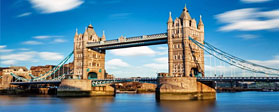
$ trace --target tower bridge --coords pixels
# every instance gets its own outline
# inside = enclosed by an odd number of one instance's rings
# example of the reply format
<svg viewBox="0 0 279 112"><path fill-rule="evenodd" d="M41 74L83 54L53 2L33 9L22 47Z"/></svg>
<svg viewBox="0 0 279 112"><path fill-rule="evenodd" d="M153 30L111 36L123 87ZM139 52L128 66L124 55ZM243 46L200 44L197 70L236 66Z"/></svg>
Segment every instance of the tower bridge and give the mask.
<svg viewBox="0 0 279 112"><path fill-rule="evenodd" d="M201 99L215 99L214 81L218 81L227 80L258 81L268 80L277 81L278 77L272 78L255 78L249 77L239 78L235 77L227 78L207 78L205 72L204 51L224 62L241 69L257 73L261 73L275 75L279 75L279 70L252 63L232 55L221 50L204 41L204 26L201 15L198 24L195 19L191 17L186 6L185 5L180 16L173 20L170 12L167 24L167 33L161 33L127 38L122 36L114 40L106 40L105 32L100 38L96 33L91 23L85 30L83 34L76 32L74 38L74 51L69 55L56 66L48 72L39 76L33 76L31 73L29 78L18 77L20 76L11 72L3 73L12 78L13 77L21 81L22 82L16 82L10 83L16 85L41 84L61 84L57 92L66 95L76 95L77 91L82 93L78 95L83 95L85 93L96 95L114 95L114 90L109 83L104 83L102 82L134 81L129 79L110 80L106 79L108 74L105 68L105 60L106 50L143 46L163 44L168 44L168 73L159 73L157 79L135 79L139 81L147 81L156 82L157 84L156 98L160 100L178 100ZM67 71L52 79L48 81L48 78L63 68L65 63L69 60L73 53L74 57L74 63L73 72ZM65 79L65 75L71 75L73 79ZM100 82L105 85L100 88L98 85ZM1 79L7 81L6 77Z"/></svg>

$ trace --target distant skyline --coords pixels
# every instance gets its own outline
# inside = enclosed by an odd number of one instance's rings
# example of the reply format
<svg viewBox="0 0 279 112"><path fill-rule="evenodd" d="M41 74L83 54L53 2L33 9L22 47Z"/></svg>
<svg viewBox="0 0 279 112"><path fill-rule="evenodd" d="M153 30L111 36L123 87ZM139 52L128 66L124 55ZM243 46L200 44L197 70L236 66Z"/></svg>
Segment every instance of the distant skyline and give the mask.
<svg viewBox="0 0 279 112"><path fill-rule="evenodd" d="M231 0L227 1L223 0L176 0L172 1L168 0L108 0L104 1L100 0L7 0L1 0L1 21L0 54L0 67L6 67L11 65L18 66L26 66L28 67L42 65L56 65L70 53L73 49L73 40L76 29L78 29L78 33L83 33L86 27L91 23L99 36L101 36L104 30L107 40L116 39L122 35L128 37L153 34L166 32L169 13L171 10L173 19L179 17L186 2L187 7L192 18L198 21L201 14L205 27L205 40L215 46L234 55L253 62L259 64L279 69L279 0ZM113 74L118 77L132 77L136 76L149 77L155 77L157 72L168 72L168 64L167 45L156 45L125 49L108 50L106 53L106 68L108 73ZM211 70L212 68L206 59L206 69Z"/></svg>

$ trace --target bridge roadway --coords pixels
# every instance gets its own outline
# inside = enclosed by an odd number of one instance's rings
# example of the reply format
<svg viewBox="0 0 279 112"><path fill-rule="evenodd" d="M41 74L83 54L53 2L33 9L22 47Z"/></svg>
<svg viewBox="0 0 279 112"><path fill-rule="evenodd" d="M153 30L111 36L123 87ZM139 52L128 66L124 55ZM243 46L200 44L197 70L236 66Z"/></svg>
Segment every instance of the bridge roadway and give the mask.
<svg viewBox="0 0 279 112"><path fill-rule="evenodd" d="M197 80L201 82L213 81L220 82L231 82L235 81L256 82L279 82L279 77L197 77ZM106 83L121 82L134 82L132 81L138 82L155 83L157 82L157 78L116 78L114 79L92 80L92 84L102 84ZM62 82L60 81L35 81L31 82L13 82L10 84L15 85L23 85L40 84L53 84L58 85Z"/></svg>
<svg viewBox="0 0 279 112"><path fill-rule="evenodd" d="M134 37L124 38L124 36L121 40L120 38L115 40L111 40L96 42L88 42L86 46L88 48L98 50L105 50L114 49L123 48L134 47L141 46L152 45L163 44L167 44L167 33L159 33L161 34L146 35Z"/></svg>

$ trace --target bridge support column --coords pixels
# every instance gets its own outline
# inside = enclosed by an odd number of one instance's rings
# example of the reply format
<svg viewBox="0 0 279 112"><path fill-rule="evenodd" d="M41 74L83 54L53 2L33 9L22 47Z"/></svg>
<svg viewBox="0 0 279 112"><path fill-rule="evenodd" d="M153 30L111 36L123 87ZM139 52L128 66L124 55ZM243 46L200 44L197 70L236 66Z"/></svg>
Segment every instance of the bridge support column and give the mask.
<svg viewBox="0 0 279 112"><path fill-rule="evenodd" d="M205 84L200 82L197 82L196 78L192 77L161 77L157 79L156 98L158 100L198 100L211 99L215 99L216 97L216 92L213 86L214 86L213 82L205 82Z"/></svg>
<svg viewBox="0 0 279 112"><path fill-rule="evenodd" d="M115 87L114 87L110 85L102 85L104 86L100 86L92 87L91 96L115 96L116 92L116 91Z"/></svg>
<svg viewBox="0 0 279 112"><path fill-rule="evenodd" d="M68 97L85 96L90 96L91 92L91 88L92 84L91 85L91 80L86 80L70 79L66 79L62 80L60 85L58 89L57 90L57 96Z"/></svg>
<svg viewBox="0 0 279 112"><path fill-rule="evenodd" d="M114 87L113 87L109 85L104 85L96 87L92 87L92 82L91 80L87 80L69 79L66 79L62 80L60 85L58 89L57 90L57 96L65 97L90 96L115 96L115 91Z"/></svg>

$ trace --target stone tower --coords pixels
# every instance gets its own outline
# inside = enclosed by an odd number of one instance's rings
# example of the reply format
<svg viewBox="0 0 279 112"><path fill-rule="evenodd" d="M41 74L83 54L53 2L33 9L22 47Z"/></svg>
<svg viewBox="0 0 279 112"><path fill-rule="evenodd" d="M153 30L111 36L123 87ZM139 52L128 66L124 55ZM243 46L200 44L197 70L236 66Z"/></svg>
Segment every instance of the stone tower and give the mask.
<svg viewBox="0 0 279 112"><path fill-rule="evenodd" d="M171 12L169 15L168 23L168 38L169 60L169 76L182 77L186 77L190 76L191 77L204 76L204 51L188 39L190 37L196 40L201 43L204 43L204 24L203 24L201 16L199 22L198 26L197 23L195 19L191 17L188 10L185 4L185 6L181 14L181 16L173 20L171 16Z"/></svg>
<svg viewBox="0 0 279 112"><path fill-rule="evenodd" d="M99 37L96 33L92 25L90 24L85 30L84 34L78 34L78 31L76 31L74 38L74 74L73 78L75 79L79 78L80 79L104 79L105 75L105 50L101 50L95 51L96 50L87 49L86 46L88 42L96 42L105 41L106 36L105 38L104 32L102 37Z"/></svg>

